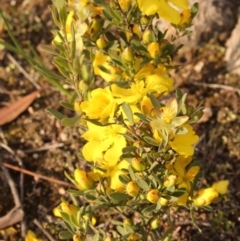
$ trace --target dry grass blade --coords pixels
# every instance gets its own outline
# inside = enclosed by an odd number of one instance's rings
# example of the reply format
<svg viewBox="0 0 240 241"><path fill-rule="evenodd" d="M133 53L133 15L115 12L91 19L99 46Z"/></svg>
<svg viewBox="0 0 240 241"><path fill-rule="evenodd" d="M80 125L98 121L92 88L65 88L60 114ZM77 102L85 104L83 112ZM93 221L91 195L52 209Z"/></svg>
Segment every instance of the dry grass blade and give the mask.
<svg viewBox="0 0 240 241"><path fill-rule="evenodd" d="M38 90L22 98L11 104L10 105L0 109L0 126L1 126L12 121L19 116L22 112L26 110L26 109L36 98L40 91L41 90Z"/></svg>

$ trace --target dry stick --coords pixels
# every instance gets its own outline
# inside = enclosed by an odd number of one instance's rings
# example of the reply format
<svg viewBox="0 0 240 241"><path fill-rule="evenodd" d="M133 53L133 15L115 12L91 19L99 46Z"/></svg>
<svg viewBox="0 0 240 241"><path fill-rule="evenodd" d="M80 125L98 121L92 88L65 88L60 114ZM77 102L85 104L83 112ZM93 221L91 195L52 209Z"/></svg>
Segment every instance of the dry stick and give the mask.
<svg viewBox="0 0 240 241"><path fill-rule="evenodd" d="M46 231L48 230L45 230L37 219L34 219L33 222L44 234L50 241L56 241L50 234L50 233Z"/></svg>
<svg viewBox="0 0 240 241"><path fill-rule="evenodd" d="M8 183L14 200L15 206L14 208L9 211L6 215L0 218L0 229L3 229L14 224L23 220L24 214L23 210L21 208L21 202L17 191L14 183L12 179L8 170L2 165L1 166L2 170L6 178Z"/></svg>
<svg viewBox="0 0 240 241"><path fill-rule="evenodd" d="M64 145L64 143L58 143L56 144L48 145L42 146L44 147L30 149L26 150L23 150L24 153L29 153L38 152L45 151L51 149L60 148L58 147L63 147Z"/></svg>
<svg viewBox="0 0 240 241"><path fill-rule="evenodd" d="M191 84L199 86L207 87L215 89L221 89L237 92L239 94L240 94L240 90L239 88L235 88L231 86L219 84L210 84L204 83L192 82Z"/></svg>
<svg viewBox="0 0 240 241"><path fill-rule="evenodd" d="M75 186L71 184L54 178L44 176L40 174L35 173L25 169L17 167L7 163L3 162L2 165L6 167L12 169L16 171L18 171L31 176L35 177L51 182L66 186L70 187L74 187Z"/></svg>
<svg viewBox="0 0 240 241"><path fill-rule="evenodd" d="M0 143L0 146L6 150L11 154L12 154L17 161L20 166L23 166L23 162L22 161L16 154L7 144L7 140L6 140L3 132L0 134L2 134L1 136L4 143ZM20 175L20 198L21 202L23 202L24 194L24 176L22 172ZM21 222L21 236L24 237L26 236L26 233L27 229L25 220L22 219ZM21 210L17 209L19 215L20 214L21 216L21 212L24 216L24 214L23 210Z"/></svg>
<svg viewBox="0 0 240 241"><path fill-rule="evenodd" d="M23 163L22 161L16 154L8 145L4 143L0 143L0 146L6 150L11 154L13 155L17 162L18 162L19 166L23 167ZM21 172L20 179L20 197L21 201L23 201L24 193L23 182L24 184L24 177L22 173Z"/></svg>
<svg viewBox="0 0 240 241"><path fill-rule="evenodd" d="M37 90L41 89L41 86L38 84L36 82L21 66L20 65L13 57L13 56L8 53L7 56L9 60L13 63L24 76L37 88L35 89L39 89Z"/></svg>

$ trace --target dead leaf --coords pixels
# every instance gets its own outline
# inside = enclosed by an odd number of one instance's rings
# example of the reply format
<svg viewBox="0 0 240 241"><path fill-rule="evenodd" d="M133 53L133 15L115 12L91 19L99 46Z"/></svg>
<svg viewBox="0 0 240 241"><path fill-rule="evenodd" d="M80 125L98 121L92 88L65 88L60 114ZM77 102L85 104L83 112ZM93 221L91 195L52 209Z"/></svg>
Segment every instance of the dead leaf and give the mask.
<svg viewBox="0 0 240 241"><path fill-rule="evenodd" d="M12 121L16 118L23 112L27 109L27 108L36 98L40 91L41 90L38 90L16 101L8 106L5 107L0 109L0 126L1 126Z"/></svg>

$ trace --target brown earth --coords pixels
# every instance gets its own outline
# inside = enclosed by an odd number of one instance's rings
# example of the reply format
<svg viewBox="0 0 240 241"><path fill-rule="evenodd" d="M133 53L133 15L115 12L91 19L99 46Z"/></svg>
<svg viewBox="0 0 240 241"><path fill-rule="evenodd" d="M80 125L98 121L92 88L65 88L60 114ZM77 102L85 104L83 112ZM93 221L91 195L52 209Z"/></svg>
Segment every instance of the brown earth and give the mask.
<svg viewBox="0 0 240 241"><path fill-rule="evenodd" d="M182 210L173 214L172 218L176 219L175 240L180 241L221 241L240 240L240 114L240 76L228 73L224 59L226 38L224 41L214 38L194 51L190 50L182 51L176 59L176 63L184 64L182 68L175 71L174 76L177 84L183 91L188 93L188 102L196 107L201 100L206 108L205 120L195 126L201 140L196 147L196 160L202 161L203 169L203 178L200 186L210 185L215 181L226 179L230 180L230 186L228 195L221 198L219 203L214 204L212 213L201 209L196 216L197 222L202 230L201 234L193 225L187 212ZM58 102L66 98L51 86L35 71L29 65L26 60L5 49L0 52L0 106L5 106L21 96L33 92L35 88L9 59L6 54L11 54L15 59L44 89L41 94L25 112L12 122L1 127L0 134L0 143L4 143L15 152L15 156L9 153L5 148L0 146L0 161L19 167L18 157L23 162L23 168L42 175L65 181L63 171L71 172L79 161L77 154L81 146L80 134L77 128L63 128L59 122L45 112L45 107L51 107L63 111ZM56 223L57 219L52 215L52 208L58 204L62 196L68 198L65 193L67 188L52 181L46 181L23 174L17 171L9 170L22 199L21 200L25 214L24 221L27 228L35 231L37 235L43 239L48 240L41 230L33 223L34 219L38 220L47 231L57 240L60 228ZM40 44L49 44L53 38L51 32L53 25L49 8L50 0L24 1L19 0L1 3L1 7L8 16L9 22L13 29L14 34L28 53L29 51L29 43L37 50L43 61L50 69L54 70L50 56L40 49ZM0 217L8 213L15 205L4 173L0 171ZM13 226L18 232L8 237L0 237L0 240L22 240L21 231L23 226L17 224ZM5 30L0 31L0 38L11 43L10 39ZM231 90L228 86L236 88ZM24 181L20 180L24 175Z"/></svg>

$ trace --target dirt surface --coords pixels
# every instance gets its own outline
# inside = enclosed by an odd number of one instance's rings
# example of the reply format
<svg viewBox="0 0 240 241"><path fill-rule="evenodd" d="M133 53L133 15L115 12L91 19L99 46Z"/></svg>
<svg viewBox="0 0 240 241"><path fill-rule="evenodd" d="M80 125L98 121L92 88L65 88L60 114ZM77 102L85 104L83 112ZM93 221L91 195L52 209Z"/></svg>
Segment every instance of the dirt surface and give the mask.
<svg viewBox="0 0 240 241"><path fill-rule="evenodd" d="M218 203L214 204L212 212L201 210L196 216L197 222L201 229L201 233L192 225L189 215L185 210L179 210L171 216L177 221L174 236L176 241L221 241L240 240L240 114L240 77L227 72L223 61L225 51L224 42L211 41L195 51L189 50L181 52L175 61L184 65L182 68L175 71L174 76L177 84L183 91L188 93L188 102L194 106L198 105L201 100L206 108L205 120L195 126L201 140L196 147L196 160L201 161L203 166L203 177L200 187L210 185L215 181L226 179L230 180L230 186L228 195L221 198ZM0 142L4 143L14 151L14 156L5 148L0 146L0 155L1 161L15 166L19 166L18 158L22 160L23 168L35 173L67 182L62 171L71 172L79 161L77 154L81 147L80 132L75 128L63 128L59 122L45 112L45 107L51 107L63 111L58 102L66 98L50 85L35 71L31 67L24 59L5 49L0 52L0 107L8 105L15 100L36 90L30 82L8 58L8 54L12 55L15 59L44 89L41 94L25 112L12 122L1 127L0 134ZM60 227L56 225L57 219L52 215L52 210L59 202L62 196L67 197L66 193L67 188L52 181L46 181L25 174L23 182L21 180L22 172L9 170L19 193L25 214L24 220L27 230L32 229L42 240L48 240L40 228L35 225L34 218L57 240ZM43 61L50 69L54 69L51 63L51 57L39 48L41 44L51 44L53 25L49 8L50 0L22 1L18 0L1 3L1 7L8 16L9 22L13 29L14 34L28 53L29 51L29 43L37 50ZM4 173L0 170L0 217L8 213L15 205ZM12 226L17 230L17 234L4 237L0 236L0 240L22 240L21 235L22 226L19 224ZM11 42L5 30L0 31L0 37L6 41ZM237 88L233 90L227 87Z"/></svg>

